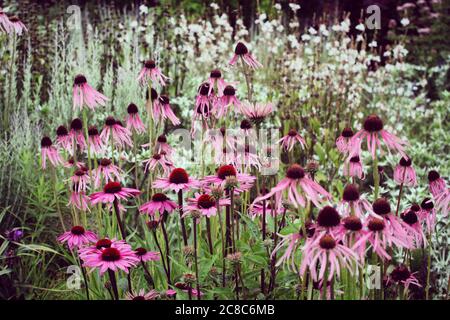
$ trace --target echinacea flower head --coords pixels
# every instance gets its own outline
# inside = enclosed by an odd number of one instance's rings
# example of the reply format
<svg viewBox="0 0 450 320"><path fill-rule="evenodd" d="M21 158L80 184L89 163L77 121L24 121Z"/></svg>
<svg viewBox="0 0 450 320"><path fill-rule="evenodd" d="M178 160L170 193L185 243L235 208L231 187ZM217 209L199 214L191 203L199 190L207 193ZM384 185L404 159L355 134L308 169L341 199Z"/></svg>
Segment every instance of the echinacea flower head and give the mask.
<svg viewBox="0 0 450 320"><path fill-rule="evenodd" d="M160 260L160 254L159 252L147 251L148 250L142 247L140 247L135 250L136 257L137 256L140 260L141 262L152 261L156 261Z"/></svg>
<svg viewBox="0 0 450 320"><path fill-rule="evenodd" d="M179 119L174 113L170 104L170 100L168 96L166 95L160 95L154 102L151 110L152 118L157 122L162 122L166 119L169 119L174 126L178 125L182 122Z"/></svg>
<svg viewBox="0 0 450 320"><path fill-rule="evenodd" d="M418 215L418 211L420 210L420 206L416 211L413 205L410 208L400 214L400 217L405 224L405 228L409 235L413 237L417 248L427 244L426 236L425 235L420 221Z"/></svg>
<svg viewBox="0 0 450 320"><path fill-rule="evenodd" d="M125 147L127 144L129 147L133 147L131 136L131 131L124 127L120 121L111 116L109 116L105 119L105 123L102 131L100 137L105 145L109 144L110 136L112 136L113 141L116 145L120 147Z"/></svg>
<svg viewBox="0 0 450 320"><path fill-rule="evenodd" d="M135 301L144 300L154 300L158 298L159 297L159 293L155 290L153 290L153 289L148 292L147 292L143 289L142 288L139 292L135 292L131 293L132 292L126 292L125 296L126 298L126 300L137 300Z"/></svg>
<svg viewBox="0 0 450 320"><path fill-rule="evenodd" d="M86 245L97 241L97 236L93 232L86 230L81 226L73 226L71 230L64 233L56 239L62 243L67 243L70 250L74 248L78 248L79 249Z"/></svg>
<svg viewBox="0 0 450 320"><path fill-rule="evenodd" d="M185 169L181 168L174 168L171 172L168 177L164 178L160 178L153 182L153 188L163 189L163 191L170 190L177 192L181 190L187 190L191 188L198 188L199 182L195 179L189 176Z"/></svg>
<svg viewBox="0 0 450 320"><path fill-rule="evenodd" d="M426 225L428 233L432 233L435 227L436 223L436 213L432 199L431 199L427 197L425 198L424 198L420 205L420 210L418 211L418 215L421 222Z"/></svg>
<svg viewBox="0 0 450 320"><path fill-rule="evenodd" d="M221 96L215 101L215 105L214 105L217 119L218 118L220 118L226 115L228 111L230 105L232 105L236 108L240 108L239 107L241 103L237 97L236 96L236 89L231 85L227 85L223 90Z"/></svg>
<svg viewBox="0 0 450 320"><path fill-rule="evenodd" d="M345 176L354 177L356 177L360 179L364 179L364 174L362 164L358 155L357 155L350 158L344 163L343 172Z"/></svg>
<svg viewBox="0 0 450 320"><path fill-rule="evenodd" d="M56 145L62 148L70 153L73 151L72 148L72 140L67 129L63 124L56 129Z"/></svg>
<svg viewBox="0 0 450 320"><path fill-rule="evenodd" d="M373 158L375 158L377 148L381 148L381 142L383 141L387 148L391 151L397 151L403 158L408 158L405 152L405 148L407 143L384 129L384 124L380 117L376 115L370 115L365 120L363 124L363 129L359 131L351 138L349 151L351 157L359 154L363 140L367 139L367 148L370 152Z"/></svg>
<svg viewBox="0 0 450 320"><path fill-rule="evenodd" d="M352 129L347 127L345 128L344 128L340 136L337 138L336 143L337 148L339 152L343 154L347 154L349 151L349 145L350 141L354 134Z"/></svg>
<svg viewBox="0 0 450 320"><path fill-rule="evenodd" d="M89 109L94 110L98 106L105 106L107 101L109 100L108 98L99 92L94 89L89 85L85 76L81 74L75 76L74 80L73 89L73 108L75 109L77 108L81 110L86 105Z"/></svg>
<svg viewBox="0 0 450 320"><path fill-rule="evenodd" d="M154 195L153 193L151 200L140 207L139 210L141 214L147 214L153 216L157 211L159 214L163 214L165 212L170 213L174 211L178 206L177 204L168 198L165 194L161 193L155 193Z"/></svg>
<svg viewBox="0 0 450 320"><path fill-rule="evenodd" d="M121 168L113 164L111 160L107 158L102 158L99 162L97 167L94 171L94 182L96 187L99 187L101 185L102 181L106 183L113 181L121 181L123 172Z"/></svg>
<svg viewBox="0 0 450 320"><path fill-rule="evenodd" d="M225 80L222 78L222 74L220 70L219 69L215 69L210 72L210 76L208 80L210 89L210 91L209 93L210 95L215 86L217 87L218 92L223 92L224 88L225 88L226 84Z"/></svg>
<svg viewBox="0 0 450 320"><path fill-rule="evenodd" d="M282 146L285 150L290 151L294 148L295 144L298 143L300 144L301 148L305 148L306 143L303 137L301 137L295 129L290 129L288 133L288 134L278 141L279 144L280 142Z"/></svg>
<svg viewBox="0 0 450 320"><path fill-rule="evenodd" d="M393 269L389 276L388 281L392 281L398 284L402 284L405 288L407 288L411 285L418 286L416 287L421 287L421 286L418 280L415 276L414 273L411 273L407 266L402 264L398 266Z"/></svg>
<svg viewBox="0 0 450 320"><path fill-rule="evenodd" d="M145 166L144 172L146 172L149 170L153 171L160 167L165 175L169 174L170 170L174 167L172 163L168 160L167 155L163 152L161 153L156 153L152 155L149 159L143 162Z"/></svg>
<svg viewBox="0 0 450 320"><path fill-rule="evenodd" d="M46 136L41 139L41 164L43 169L46 169L47 159L47 157L51 164L55 167L63 163L62 157L60 156L58 151L53 145L52 140L48 137Z"/></svg>
<svg viewBox="0 0 450 320"><path fill-rule="evenodd" d="M234 187L235 192L239 193L250 189L256 179L255 177L242 173L237 172L236 168L232 165L222 165L216 170L216 175L207 176L201 181L206 188L210 185L214 185L219 186L225 190L227 186L227 178L231 177L235 178L238 185L235 189Z"/></svg>
<svg viewBox="0 0 450 320"><path fill-rule="evenodd" d="M100 154L104 151L104 146L98 130L96 126L90 126L88 129L88 145L90 149L91 150L96 154Z"/></svg>
<svg viewBox="0 0 450 320"><path fill-rule="evenodd" d="M121 186L120 182L111 181L104 186L103 191L94 193L90 195L91 202L92 204L103 203L113 203L117 199L118 201L127 199L128 198L132 198L140 194L140 191L136 189L123 187Z"/></svg>
<svg viewBox="0 0 450 320"><path fill-rule="evenodd" d="M431 194L435 197L436 197L446 190L446 182L442 179L440 175L437 171L433 170L430 170L428 174L429 187Z"/></svg>
<svg viewBox="0 0 450 320"><path fill-rule="evenodd" d="M69 199L68 206L71 206L79 210L86 211L90 211L89 206L88 206L90 201L89 197L86 195L84 191L76 192L78 191L72 191Z"/></svg>
<svg viewBox="0 0 450 320"><path fill-rule="evenodd" d="M254 202L258 202L262 200L267 199L275 195L276 202L281 201L282 192L287 191L288 195L288 199L292 205L293 205L297 208L298 206L305 207L306 205L306 200L310 200L319 208L323 202L331 199L331 195L321 186L310 178L309 177L301 166L297 164L292 164L286 172L286 177L281 180L275 187L273 187L269 193L261 197L256 198Z"/></svg>
<svg viewBox="0 0 450 320"><path fill-rule="evenodd" d="M143 85L147 85L149 81L152 81L152 84L158 84L162 86L166 86L166 82L169 78L162 73L159 67L158 68L155 61L150 59L150 60L145 61L143 67L140 72L137 79L140 84Z"/></svg>
<svg viewBox="0 0 450 320"><path fill-rule="evenodd" d="M209 217L217 215L216 199L211 195L206 193L200 194L202 193L197 193L194 198L188 199L188 205L184 209L185 215L195 211L200 212L204 216ZM231 204L229 199L219 199L219 204L222 206Z"/></svg>
<svg viewBox="0 0 450 320"><path fill-rule="evenodd" d="M343 213L344 216L348 216L355 215L361 218L364 217L366 212L370 212L371 206L369 202L365 199L360 196L359 187L355 184L349 184L344 187L343 193L342 200L339 205L339 211Z"/></svg>
<svg viewBox="0 0 450 320"><path fill-rule="evenodd" d="M436 210L437 212L441 212L444 217L447 217L450 209L450 189L448 188L447 188L436 197L435 198Z"/></svg>
<svg viewBox="0 0 450 320"><path fill-rule="evenodd" d="M206 82L200 85L198 89L195 104L195 109L192 119L193 121L200 118L202 119L206 119L210 117L212 107L212 103L215 99L213 95L215 91L210 88L210 83Z"/></svg>
<svg viewBox="0 0 450 320"><path fill-rule="evenodd" d="M240 104L238 108L239 112L241 113L254 124L258 124L262 123L267 116L271 113L273 112L273 107L272 103L253 103L245 102Z"/></svg>
<svg viewBox="0 0 450 320"><path fill-rule="evenodd" d="M146 130L144 125L139 115L138 111L138 107L134 103L130 103L127 108L127 111L128 115L126 121L126 127L129 131L134 130L138 133L142 133Z"/></svg>
<svg viewBox="0 0 450 320"><path fill-rule="evenodd" d="M8 34L9 33L13 32L17 35L21 36L24 31L28 31L28 30L23 22L16 16L12 16L9 18L10 26Z"/></svg>
<svg viewBox="0 0 450 320"><path fill-rule="evenodd" d="M0 9L0 30L4 30L5 32L9 34L13 30L13 26L6 14L5 14L1 8Z"/></svg>
<svg viewBox="0 0 450 320"><path fill-rule="evenodd" d="M340 273L343 268L347 269L352 275L354 273L358 258L355 252L349 248L341 244L330 234L326 234L322 236L307 241L303 249L303 255L300 267L300 274L304 274L307 268L310 271L312 279L316 281L320 280L327 281L331 281L335 275L340 278ZM325 273L327 267L328 269L328 278L325 280ZM320 266L319 272L317 272L319 264Z"/></svg>
<svg viewBox="0 0 450 320"><path fill-rule="evenodd" d="M413 167L412 166L412 162L411 158L404 158L402 157L399 162L394 171L394 181L399 184L403 184L407 186L414 186L417 184L417 180L416 173Z"/></svg>
<svg viewBox="0 0 450 320"><path fill-rule="evenodd" d="M71 121L70 126L69 136L71 141L72 147L74 149L76 145L81 150L85 150L86 144L85 138L82 128L83 130L83 121L79 118L75 118ZM74 150L71 150L71 155L73 155Z"/></svg>
<svg viewBox="0 0 450 320"><path fill-rule="evenodd" d="M256 69L262 67L262 64L258 61L256 59L249 51L247 47L244 43L240 42L239 41L236 45L234 52L234 56L232 58L229 62L230 65L235 65L239 58L241 58L245 64L246 64L252 68L252 69Z"/></svg>
<svg viewBox="0 0 450 320"><path fill-rule="evenodd" d="M70 179L72 183L74 191L79 192L77 193L86 191L87 187L87 186L90 182L90 177L88 171L83 167L79 169L77 169L74 173L74 174Z"/></svg>
<svg viewBox="0 0 450 320"><path fill-rule="evenodd" d="M240 128L243 132L245 136L249 136L252 132L253 126L250 120L247 119L243 119L240 124Z"/></svg>
<svg viewBox="0 0 450 320"><path fill-rule="evenodd" d="M128 273L130 268L135 266L139 263L139 259L129 245L124 242L114 241L104 241L105 243L99 248L98 244L93 248L87 248L80 253L80 257L84 262L83 266L99 269L101 275L109 269L113 271L122 270L126 273Z"/></svg>
<svg viewBox="0 0 450 320"><path fill-rule="evenodd" d="M334 207L330 206L324 206L319 212L317 218L317 225L322 229L328 230L336 227L340 225L341 218L338 212Z"/></svg>

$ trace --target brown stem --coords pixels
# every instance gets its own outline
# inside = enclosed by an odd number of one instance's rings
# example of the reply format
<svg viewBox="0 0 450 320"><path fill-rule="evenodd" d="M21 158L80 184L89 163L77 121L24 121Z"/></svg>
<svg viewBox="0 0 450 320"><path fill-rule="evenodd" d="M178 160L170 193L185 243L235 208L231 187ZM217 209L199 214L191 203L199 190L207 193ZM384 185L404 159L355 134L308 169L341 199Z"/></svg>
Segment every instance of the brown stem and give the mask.
<svg viewBox="0 0 450 320"><path fill-rule="evenodd" d="M115 198L113 203L114 209L116 215L117 221L121 234L123 240L126 240L126 235L121 219L120 215L119 204L117 198Z"/></svg>
<svg viewBox="0 0 450 320"><path fill-rule="evenodd" d="M179 212L180 216L180 221L183 239L184 246L187 246L188 244L188 239L187 235L186 228L183 215L183 199L182 190L179 190L178 195Z"/></svg>

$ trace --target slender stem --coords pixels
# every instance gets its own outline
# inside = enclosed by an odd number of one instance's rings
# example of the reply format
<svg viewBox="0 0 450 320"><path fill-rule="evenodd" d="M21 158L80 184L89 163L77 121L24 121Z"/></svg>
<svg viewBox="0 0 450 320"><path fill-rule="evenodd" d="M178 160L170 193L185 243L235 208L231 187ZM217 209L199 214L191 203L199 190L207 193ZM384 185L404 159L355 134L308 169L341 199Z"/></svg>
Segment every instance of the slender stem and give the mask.
<svg viewBox="0 0 450 320"><path fill-rule="evenodd" d="M147 280L149 285L150 285L150 287L154 288L154 282L153 278L148 270L148 269L145 262L141 260L141 264L146 275L147 275L146 280Z"/></svg>
<svg viewBox="0 0 450 320"><path fill-rule="evenodd" d="M188 244L188 239L187 235L186 228L183 215L183 199L182 190L179 190L178 195L178 203L179 207L180 221L182 233L183 240L184 246L187 246Z"/></svg>
<svg viewBox="0 0 450 320"><path fill-rule="evenodd" d="M114 207L114 210L116 215L117 221L121 234L123 240L126 240L126 235L125 230L122 223L120 215L120 212L118 200L115 198L113 203Z"/></svg>
<svg viewBox="0 0 450 320"><path fill-rule="evenodd" d="M54 185L53 191L54 199L56 207L57 212L60 220L61 225L65 233L66 229L64 222L64 221L60 207L57 192L57 175L55 166L52 170L53 172L53 187Z"/></svg>
<svg viewBox="0 0 450 320"><path fill-rule="evenodd" d="M197 244L197 218L194 218L193 221L194 244L194 257L195 267L196 281L197 299L200 300L200 292L199 277L198 258L198 254L197 249L198 251Z"/></svg>
<svg viewBox="0 0 450 320"><path fill-rule="evenodd" d="M378 160L376 152L375 151L373 162L373 171L374 189L374 200L378 199L379 191L380 177L378 169Z"/></svg>
<svg viewBox="0 0 450 320"><path fill-rule="evenodd" d="M169 286L171 283L171 276L170 257L170 245L168 236L167 231L165 227L165 222L167 218L168 215L166 211L164 211L163 216L163 217L161 220L161 226L164 238L166 250L166 256L167 266L168 276L169 274L168 282Z"/></svg>
<svg viewBox="0 0 450 320"><path fill-rule="evenodd" d="M222 249L222 286L225 287L226 283L226 262L225 264L226 251L224 237L223 223L222 220L220 207L219 200L216 200L216 204L220 228L220 232Z"/></svg>
<svg viewBox="0 0 450 320"><path fill-rule="evenodd" d="M163 252L161 247L157 238L156 232L153 229L152 232L151 232L154 238L156 244L160 253L161 257L163 257ZM167 277L168 281L169 285L170 283L170 275L167 268L166 263L164 259L162 259L162 261L163 267Z"/></svg>
<svg viewBox="0 0 450 320"><path fill-rule="evenodd" d="M134 162L134 167L135 183L135 187L138 188L139 184L139 170L138 172L139 167L137 159L137 145L136 137L137 135L134 131L133 136L133 144Z"/></svg>
<svg viewBox="0 0 450 320"><path fill-rule="evenodd" d="M397 217L399 213L400 203L402 195L404 183L403 181L404 181L406 173L406 168L408 167L405 167L403 172L403 176L401 185L400 186L398 199L397 204L396 211L396 215Z"/></svg>
<svg viewBox="0 0 450 320"><path fill-rule="evenodd" d="M322 281L322 289L321 298L322 300L326 300L327 299L327 295L328 277L328 252L326 255L325 268L325 272L324 277Z"/></svg>
<svg viewBox="0 0 450 320"><path fill-rule="evenodd" d="M9 71L8 92L7 108L4 113L4 129L6 133L8 130L10 113L12 112L12 105L11 100L12 90L13 84L12 86L13 68L15 62L16 48L16 35L14 31L13 34L12 52L11 56L10 65Z"/></svg>
<svg viewBox="0 0 450 320"><path fill-rule="evenodd" d="M86 297L88 301L89 299L90 301L89 288L87 278L86 270L85 269L82 265L82 263L80 258L78 255L78 260L82 273L85 284Z"/></svg>
<svg viewBox="0 0 450 320"><path fill-rule="evenodd" d="M431 269L431 236L429 233L428 238L428 245L427 264L427 275L426 280L425 299L428 300L429 300L430 279Z"/></svg>
<svg viewBox="0 0 450 320"><path fill-rule="evenodd" d="M119 300L119 294L116 279L114 271L110 269L108 269L109 276L110 280L114 295L114 299L117 300Z"/></svg>
<svg viewBox="0 0 450 320"><path fill-rule="evenodd" d="M266 236L266 200L263 200L262 207L263 205L262 220L262 239L264 243ZM265 271L263 267L261 270L261 291L264 295L265 291ZM269 258L270 260L270 256L269 254Z"/></svg>
<svg viewBox="0 0 450 320"><path fill-rule="evenodd" d="M207 234L209 249L210 254L213 255L213 244L211 231L211 227L210 218L208 217L206 217L206 224Z"/></svg>

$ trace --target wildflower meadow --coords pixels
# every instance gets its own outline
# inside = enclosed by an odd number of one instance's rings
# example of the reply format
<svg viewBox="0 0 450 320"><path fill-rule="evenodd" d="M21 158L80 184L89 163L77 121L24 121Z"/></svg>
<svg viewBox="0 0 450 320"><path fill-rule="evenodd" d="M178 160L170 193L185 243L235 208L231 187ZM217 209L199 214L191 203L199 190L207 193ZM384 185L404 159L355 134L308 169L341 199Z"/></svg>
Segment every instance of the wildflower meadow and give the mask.
<svg viewBox="0 0 450 320"><path fill-rule="evenodd" d="M0 298L8 300L448 300L450 285L449 190L450 128L450 39L449 1L398 1L388 11L383 4L352 10L333 1L266 1L203 1L63 2L0 1ZM314 3L324 3L319 11L309 12Z"/></svg>

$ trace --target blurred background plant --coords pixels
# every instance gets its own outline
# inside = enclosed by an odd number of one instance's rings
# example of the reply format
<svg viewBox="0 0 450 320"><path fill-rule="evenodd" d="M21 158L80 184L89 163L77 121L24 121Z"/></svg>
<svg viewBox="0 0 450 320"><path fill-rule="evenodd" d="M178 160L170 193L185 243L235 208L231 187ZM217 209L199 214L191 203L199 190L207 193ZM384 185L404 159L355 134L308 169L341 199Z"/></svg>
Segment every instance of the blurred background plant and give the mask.
<svg viewBox="0 0 450 320"><path fill-rule="evenodd" d="M166 89L176 113L182 120L181 127L188 127L197 86L217 67L226 70L226 79L239 81L238 96L245 96L245 81L227 68L236 40L247 40L250 48L265 67L253 76L255 101L273 101L277 109L267 125L284 133L294 127L308 140L308 152L294 155L303 164L316 160L320 169L315 177L319 181L332 182L328 189L336 195L341 192L345 182L338 177L342 158L335 149L334 141L346 124L359 130L362 119L370 113L382 115L388 128L411 143L410 151L422 185L426 185L426 175L429 169L438 167L442 177L448 177L450 153L449 106L449 1L416 1L413 7L404 3L377 2L382 8L383 28L378 34L366 29L359 10L368 4L363 1L353 2L352 6L346 1L314 1L315 5L302 1L296 3L263 1L220 1L216 4L202 1L152 1L130 5L120 1L103 3L79 2L80 17L68 1L41 4L31 1L1 1L0 6L7 12L18 13L30 31L15 40L0 33L0 100L2 104L0 152L0 295L4 298L83 298L83 293L67 290L65 269L70 256L61 257L56 242L58 219L55 208L60 207L67 216L65 186L61 181L55 191L39 171L39 139L44 134L53 136L57 126L68 123L73 116L71 93L73 75L80 73L88 75L88 82L113 100L96 115L94 119L98 124L110 113L123 118L128 104L133 101L142 107L145 96L135 80L143 61L151 57L157 60L164 73L172 79ZM441 221L439 237L433 240L433 297L444 298L448 294L449 230L447 221ZM263 266L268 261L258 258L265 252L262 242L253 247L248 234L243 235L241 246L244 255L252 257L250 263ZM291 273L280 272L280 286L274 294L279 298L290 298L288 289L298 283ZM428 189L424 187L415 193L405 192L408 201L419 202L427 195ZM398 159L389 156L382 165L389 176ZM385 183L382 192L398 192L393 184ZM182 156L176 161L179 166L187 165L188 159ZM142 160L150 155L143 150L137 157ZM251 273L244 275L249 286L253 278ZM11 64L13 46L17 46L15 58ZM214 294L226 296L218 287ZM207 267L202 277L211 276ZM418 292L415 298L423 298L423 292ZM174 128L166 125L165 133Z"/></svg>

